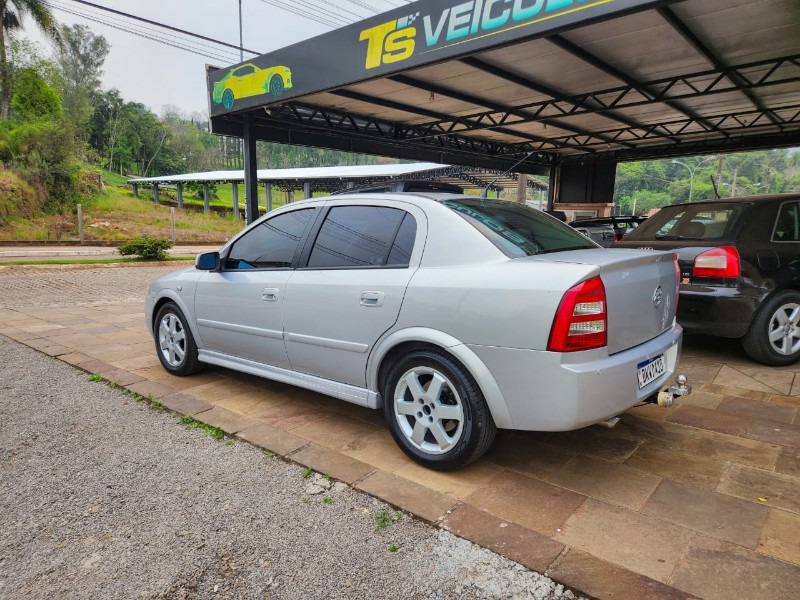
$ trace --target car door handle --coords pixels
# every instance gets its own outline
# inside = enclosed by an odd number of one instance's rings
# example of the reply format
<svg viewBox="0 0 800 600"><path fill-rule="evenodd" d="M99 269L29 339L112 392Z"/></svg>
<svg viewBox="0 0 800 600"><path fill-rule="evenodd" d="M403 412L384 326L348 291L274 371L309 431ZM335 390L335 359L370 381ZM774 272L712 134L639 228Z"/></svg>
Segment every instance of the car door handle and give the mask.
<svg viewBox="0 0 800 600"><path fill-rule="evenodd" d="M261 296L262 301L274 302L278 300L279 290L278 288L263 288Z"/></svg>
<svg viewBox="0 0 800 600"><path fill-rule="evenodd" d="M363 291L360 297L360 305L368 307L379 307L383 305L385 296L384 292L378 291Z"/></svg>

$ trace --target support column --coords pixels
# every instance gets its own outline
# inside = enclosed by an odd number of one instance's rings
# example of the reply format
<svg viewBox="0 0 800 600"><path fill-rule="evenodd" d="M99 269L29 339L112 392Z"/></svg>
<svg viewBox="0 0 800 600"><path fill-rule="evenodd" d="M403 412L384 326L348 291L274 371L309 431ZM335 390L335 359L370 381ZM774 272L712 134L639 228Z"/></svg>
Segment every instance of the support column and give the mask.
<svg viewBox="0 0 800 600"><path fill-rule="evenodd" d="M304 194L304 198L307 199L311 198L311 183L309 182L304 182L304 188L303 186Z"/></svg>
<svg viewBox="0 0 800 600"><path fill-rule="evenodd" d="M245 188L246 210L246 223L249 224L255 221L258 217L258 191L257 170L256 137L252 129L251 117L245 116L243 124L243 137Z"/></svg>
<svg viewBox="0 0 800 600"><path fill-rule="evenodd" d="M524 204L526 203L527 195L527 185L528 175L524 173L519 173L517 183L517 203Z"/></svg>
<svg viewBox="0 0 800 600"><path fill-rule="evenodd" d="M550 168L548 182L549 184L547 200L547 210L553 210L554 205L556 197L558 177L559 165L555 165Z"/></svg>
<svg viewBox="0 0 800 600"><path fill-rule="evenodd" d="M267 182L265 186L266 190L266 208L267 212L272 210L273 201L272 192L272 188L271 183Z"/></svg>
<svg viewBox="0 0 800 600"><path fill-rule="evenodd" d="M182 182L178 182L176 186L177 194L177 205L178 209L183 209L183 184Z"/></svg>
<svg viewBox="0 0 800 600"><path fill-rule="evenodd" d="M210 212L210 192L208 183L203 183L203 190L204 212L206 214Z"/></svg>
<svg viewBox="0 0 800 600"><path fill-rule="evenodd" d="M153 190L154 204L158 205L159 203L159 184L154 182L153 186Z"/></svg>
<svg viewBox="0 0 800 600"><path fill-rule="evenodd" d="M237 220L240 216L239 207L239 186L238 182L232 182L233 204L233 215Z"/></svg>
<svg viewBox="0 0 800 600"><path fill-rule="evenodd" d="M133 190L133 197L135 198L139 198L139 191L137 182L132 184Z"/></svg>

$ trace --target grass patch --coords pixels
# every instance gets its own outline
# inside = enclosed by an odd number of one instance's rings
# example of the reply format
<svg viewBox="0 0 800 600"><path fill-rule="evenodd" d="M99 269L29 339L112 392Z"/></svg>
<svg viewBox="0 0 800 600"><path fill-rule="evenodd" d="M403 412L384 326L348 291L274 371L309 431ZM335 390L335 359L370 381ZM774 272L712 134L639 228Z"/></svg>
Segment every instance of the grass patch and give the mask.
<svg viewBox="0 0 800 600"><path fill-rule="evenodd" d="M91 382L103 382L104 378L96 374L93 374L89 376L88 380Z"/></svg>
<svg viewBox="0 0 800 600"><path fill-rule="evenodd" d="M275 452L269 451L270 450L265 450L264 452L263 450L263 455L267 457L271 457L275 456Z"/></svg>
<svg viewBox="0 0 800 600"><path fill-rule="evenodd" d="M397 511L393 512L384 510L377 511L373 514L376 524L375 531L380 530L388 527L402 520L403 516L401 512Z"/></svg>
<svg viewBox="0 0 800 600"><path fill-rule="evenodd" d="M220 440L224 438L224 432L221 428L210 425L196 419L191 415L186 415L179 418L177 421L187 429L198 429L215 439Z"/></svg>
<svg viewBox="0 0 800 600"><path fill-rule="evenodd" d="M302 474L303 478L307 479L311 477L312 476L314 472L310 467L306 467L305 469L304 467Z"/></svg>
<svg viewBox="0 0 800 600"><path fill-rule="evenodd" d="M399 547L395 544L391 544L388 548L389 552L397 552L399 549Z"/></svg>
<svg viewBox="0 0 800 600"><path fill-rule="evenodd" d="M327 497L323 497L322 502L324 504L332 504L334 503L334 499L332 497L326 496Z"/></svg>

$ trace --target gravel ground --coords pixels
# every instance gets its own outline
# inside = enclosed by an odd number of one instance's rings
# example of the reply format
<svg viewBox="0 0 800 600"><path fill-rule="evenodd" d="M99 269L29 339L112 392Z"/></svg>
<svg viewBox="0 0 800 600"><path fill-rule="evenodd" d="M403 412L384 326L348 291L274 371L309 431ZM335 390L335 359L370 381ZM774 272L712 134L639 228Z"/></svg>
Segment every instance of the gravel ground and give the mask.
<svg viewBox="0 0 800 600"><path fill-rule="evenodd" d="M334 485L324 494L308 497L302 469L241 442L214 440L198 430L185 431L171 416L157 412L61 362L0 336L0 598L435 598L574 598L573 594L546 578L491 552L407 516L384 529L376 530L375 513L392 508L344 485Z"/></svg>

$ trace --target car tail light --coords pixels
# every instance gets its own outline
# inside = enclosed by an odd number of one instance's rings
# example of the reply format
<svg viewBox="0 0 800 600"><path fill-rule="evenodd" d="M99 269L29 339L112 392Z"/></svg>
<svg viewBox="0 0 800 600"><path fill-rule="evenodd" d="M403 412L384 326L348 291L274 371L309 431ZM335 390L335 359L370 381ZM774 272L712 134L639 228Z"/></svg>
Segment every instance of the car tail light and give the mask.
<svg viewBox="0 0 800 600"><path fill-rule="evenodd" d="M674 267L676 278L676 310L677 312L677 307L680 297L680 287L682 280L682 276L680 267L678 254L674 253L673 257Z"/></svg>
<svg viewBox="0 0 800 600"><path fill-rule="evenodd" d="M721 246L702 253L695 258L692 274L695 277L736 278L740 276L740 258L738 252L734 246Z"/></svg>
<svg viewBox="0 0 800 600"><path fill-rule="evenodd" d="M561 352L571 352L607 346L607 309L605 289L599 275L577 285L568 290L561 301L554 321L547 350Z"/></svg>

